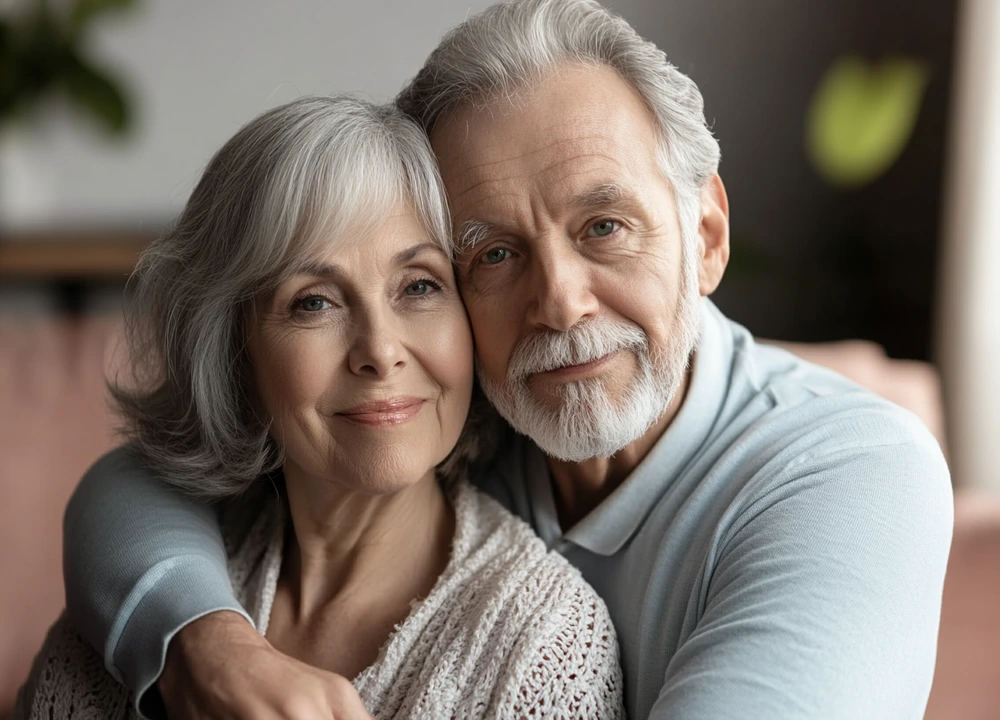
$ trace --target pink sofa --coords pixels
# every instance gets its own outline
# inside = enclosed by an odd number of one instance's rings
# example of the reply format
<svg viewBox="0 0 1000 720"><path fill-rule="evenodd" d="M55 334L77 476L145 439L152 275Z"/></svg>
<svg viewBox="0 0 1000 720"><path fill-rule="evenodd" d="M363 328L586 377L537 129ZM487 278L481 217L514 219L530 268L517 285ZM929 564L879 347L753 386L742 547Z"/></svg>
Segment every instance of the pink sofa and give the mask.
<svg viewBox="0 0 1000 720"><path fill-rule="evenodd" d="M0 718L5 715L47 628L63 606L61 574L61 518L67 500L78 478L95 459L115 444L110 413L105 405L103 377L119 334L119 322L105 316L71 320L40 316L22 319L0 318L0 494L0 618ZM956 533L945 591L937 673L926 716L927 720L1000 718L1000 664L995 661L1000 649L1000 501L961 491L956 496ZM919 414L942 440L943 426L937 377L929 365L888 360L877 345L854 341L824 345L785 345L795 353L843 373Z"/></svg>
<svg viewBox="0 0 1000 720"><path fill-rule="evenodd" d="M924 720L994 720L1000 717L1000 501L970 490L957 492L955 499L955 532L945 586L935 681Z"/></svg>
<svg viewBox="0 0 1000 720"><path fill-rule="evenodd" d="M105 404L103 377L107 353L118 330L118 322L105 317L91 317L77 321L40 315L0 318L0 498L0 618L0 718L6 714L47 629L64 605L61 571L62 540L61 523L63 509L76 482L91 463L115 444L110 413Z"/></svg>

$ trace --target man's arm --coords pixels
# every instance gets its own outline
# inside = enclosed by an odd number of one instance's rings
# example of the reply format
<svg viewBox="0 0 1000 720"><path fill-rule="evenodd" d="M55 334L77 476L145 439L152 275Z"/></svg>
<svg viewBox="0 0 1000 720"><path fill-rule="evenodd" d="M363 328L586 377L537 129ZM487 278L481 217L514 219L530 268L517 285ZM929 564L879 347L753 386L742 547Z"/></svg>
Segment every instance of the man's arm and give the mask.
<svg viewBox="0 0 1000 720"><path fill-rule="evenodd" d="M932 681L944 577L950 545L953 517L949 472L937 445L917 421L895 414L891 417L858 419L854 436L835 447L816 445L767 483L766 491L744 509L709 561L716 566L702 598L704 610L697 628L672 659L650 718L688 720L728 717L761 718L922 718Z"/></svg>
<svg viewBox="0 0 1000 720"><path fill-rule="evenodd" d="M251 620L234 596L227 571L227 557L215 509L210 505L196 503L172 488L145 469L129 446L119 447L101 458L88 470L67 506L64 524L64 572L68 617L89 643L103 656L107 670L133 691L145 709L146 694L162 672L168 644L173 636L188 623L209 613L229 609Z"/></svg>

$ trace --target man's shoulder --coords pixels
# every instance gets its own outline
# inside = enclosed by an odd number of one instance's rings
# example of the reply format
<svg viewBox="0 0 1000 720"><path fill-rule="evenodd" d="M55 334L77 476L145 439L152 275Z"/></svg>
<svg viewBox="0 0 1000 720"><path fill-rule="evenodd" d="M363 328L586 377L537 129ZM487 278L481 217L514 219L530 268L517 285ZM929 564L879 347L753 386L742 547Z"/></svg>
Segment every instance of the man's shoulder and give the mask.
<svg viewBox="0 0 1000 720"><path fill-rule="evenodd" d="M757 341L744 329L732 322L734 342L731 381L724 422L746 423L746 430L768 437L768 446L775 452L793 445L800 451L815 456L854 449L859 451L879 445L911 446L939 452L937 441L917 416L834 371L803 359L784 349Z"/></svg>
<svg viewBox="0 0 1000 720"><path fill-rule="evenodd" d="M716 460L727 460L728 477L715 477L722 491L734 501L729 511L755 512L749 508L797 497L804 505L832 503L864 513L885 502L908 502L942 508L950 504L950 474L938 442L923 422L911 412L867 390L838 373L806 361L782 349L761 343L733 322L733 359L730 389L712 440Z"/></svg>
<svg viewBox="0 0 1000 720"><path fill-rule="evenodd" d="M751 470L737 475L742 476L728 512L733 528L769 515L765 510L783 503L800 518L834 514L844 517L846 529L866 518L893 519L900 534L940 525L942 537L949 535L952 495L949 468L935 437L916 415L830 372L799 359L770 358L773 372L762 376L756 399L766 409L743 429L736 446L743 445Z"/></svg>

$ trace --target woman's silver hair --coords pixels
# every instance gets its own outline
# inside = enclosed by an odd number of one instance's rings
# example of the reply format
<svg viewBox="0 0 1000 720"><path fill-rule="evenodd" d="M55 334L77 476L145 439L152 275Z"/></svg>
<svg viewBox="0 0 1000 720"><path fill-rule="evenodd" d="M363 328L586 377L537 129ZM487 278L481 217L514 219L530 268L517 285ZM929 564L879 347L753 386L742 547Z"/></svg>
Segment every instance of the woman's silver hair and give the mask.
<svg viewBox="0 0 1000 720"><path fill-rule="evenodd" d="M126 338L131 362L129 382L109 381L112 396L124 421L123 430L138 447L145 461L169 482L200 498L218 498L238 494L256 479L281 468L283 453L268 436L268 420L255 411L255 394L246 346L255 299L270 292L311 258L317 249L348 235L362 235L405 201L412 206L431 237L451 253L450 222L435 159L422 130L394 106L379 106L348 97L306 97L269 111L247 124L213 156L174 227L143 251L130 282L131 297L126 313Z"/></svg>
<svg viewBox="0 0 1000 720"><path fill-rule="evenodd" d="M483 107L500 100L515 100L519 92L530 88L567 63L610 67L635 89L652 112L661 135L660 162L673 189L686 241L693 243L700 213L700 191L705 182L717 171L720 157L719 145L705 123L702 95L693 81L668 62L664 52L642 37L623 19L592 0L517 0L493 5L450 31L430 56L421 70L397 97L397 105L422 125L429 135L441 115L466 104Z"/></svg>

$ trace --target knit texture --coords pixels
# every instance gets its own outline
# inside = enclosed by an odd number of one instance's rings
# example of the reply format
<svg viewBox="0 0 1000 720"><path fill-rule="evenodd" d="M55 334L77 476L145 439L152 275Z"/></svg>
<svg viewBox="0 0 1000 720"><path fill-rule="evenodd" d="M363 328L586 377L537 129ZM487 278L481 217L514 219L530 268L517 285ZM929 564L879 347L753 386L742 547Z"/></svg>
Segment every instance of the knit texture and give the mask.
<svg viewBox="0 0 1000 720"><path fill-rule="evenodd" d="M414 602L411 612L385 642L376 661L352 681L366 706L379 720L418 718L624 718L617 639L604 603L565 558L548 551L529 527L483 494L462 483L450 493L456 516L456 529L450 562L426 598ZM11 718L58 719L137 718L130 693L106 672L101 658L62 617L51 629ZM229 504L222 517L233 587L262 634L266 634L281 565L286 518L280 501L258 494Z"/></svg>

